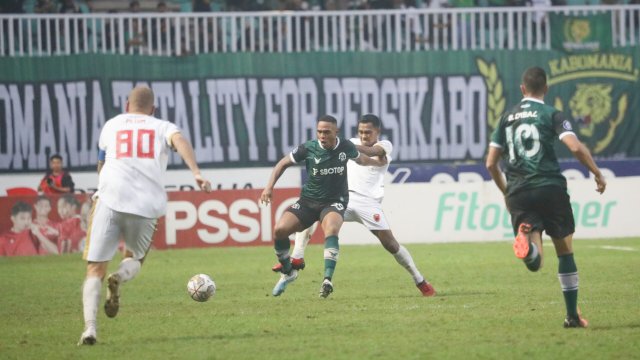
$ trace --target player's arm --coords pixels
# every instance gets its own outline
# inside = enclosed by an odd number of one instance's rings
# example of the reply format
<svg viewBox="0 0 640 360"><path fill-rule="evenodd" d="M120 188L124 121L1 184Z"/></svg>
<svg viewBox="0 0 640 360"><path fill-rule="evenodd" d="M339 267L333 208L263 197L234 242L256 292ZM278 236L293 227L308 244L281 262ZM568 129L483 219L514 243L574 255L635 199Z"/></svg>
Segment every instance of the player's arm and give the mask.
<svg viewBox="0 0 640 360"><path fill-rule="evenodd" d="M40 243L41 246L49 253L54 254L58 254L58 249L56 244L55 244L47 238L42 234L39 228L36 224L31 224L31 231L33 235L37 238Z"/></svg>
<svg viewBox="0 0 640 360"><path fill-rule="evenodd" d="M381 146L377 144L375 144L372 146L355 145L358 151L362 154L364 154L370 157L372 157L376 156L381 157L386 156L386 150Z"/></svg>
<svg viewBox="0 0 640 360"><path fill-rule="evenodd" d="M287 168L295 164L290 154L283 157L275 166L271 174L267 184L264 189L261 195L260 200L265 205L271 203L273 189L277 181Z"/></svg>
<svg viewBox="0 0 640 360"><path fill-rule="evenodd" d="M178 152L185 162L191 171L200 189L206 192L211 192L211 186L210 182L202 177L198 166L195 159L195 154L192 147L190 143L180 132L176 132L171 136L170 145Z"/></svg>
<svg viewBox="0 0 640 360"><path fill-rule="evenodd" d="M602 194L606 188L606 181L600 170L593 159L590 152L587 148L577 137L574 133L567 133L566 135L561 137L561 140L571 152L575 158L579 160L595 177L596 184L597 186L596 191Z"/></svg>
<svg viewBox="0 0 640 360"><path fill-rule="evenodd" d="M499 166L499 162L501 155L502 149L498 147L494 146L489 146L488 154L486 161L486 167L490 175L494 182L503 194L507 193L506 192L506 182L504 178L501 170Z"/></svg>
<svg viewBox="0 0 640 360"><path fill-rule="evenodd" d="M361 153L360 152L359 156L353 159L357 164L364 166L375 166L379 167L387 164L387 160L386 157L373 158Z"/></svg>

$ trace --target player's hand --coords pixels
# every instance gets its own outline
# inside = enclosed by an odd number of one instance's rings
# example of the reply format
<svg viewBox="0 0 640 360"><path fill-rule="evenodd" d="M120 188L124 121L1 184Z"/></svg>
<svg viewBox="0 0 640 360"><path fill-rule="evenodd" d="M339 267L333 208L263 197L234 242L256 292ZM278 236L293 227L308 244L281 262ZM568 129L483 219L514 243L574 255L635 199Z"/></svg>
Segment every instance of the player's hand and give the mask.
<svg viewBox="0 0 640 360"><path fill-rule="evenodd" d="M207 192L207 193L211 192L211 185L210 181L207 180L202 177L201 174L198 174L194 176L194 177L198 185L201 190Z"/></svg>
<svg viewBox="0 0 640 360"><path fill-rule="evenodd" d="M601 173L594 177L598 188L595 190L601 194L605 191L606 187L606 181L603 175Z"/></svg>
<svg viewBox="0 0 640 360"><path fill-rule="evenodd" d="M260 202L265 205L267 205L271 202L272 196L272 190L270 189L264 189L262 193L260 198Z"/></svg>

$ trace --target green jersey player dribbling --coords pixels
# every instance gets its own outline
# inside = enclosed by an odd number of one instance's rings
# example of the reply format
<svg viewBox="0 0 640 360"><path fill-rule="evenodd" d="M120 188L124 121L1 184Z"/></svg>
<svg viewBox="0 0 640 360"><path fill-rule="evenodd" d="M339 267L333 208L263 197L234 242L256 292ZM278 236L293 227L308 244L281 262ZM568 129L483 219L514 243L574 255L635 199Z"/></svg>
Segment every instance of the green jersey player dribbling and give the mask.
<svg viewBox="0 0 640 360"><path fill-rule="evenodd" d="M563 114L552 107L544 104L543 98L548 89L545 70L533 66L524 72L520 88L523 96L522 101L503 116L491 139L486 164L492 178L505 197L507 207L511 215L513 229L516 236L513 247L516 257L521 258L530 271L538 271L543 264L542 231L551 237L559 260L558 273L567 311L564 326L568 328L587 327L589 322L580 315L577 305L578 293L578 272L573 255L572 240L575 226L565 178L562 174L554 150L554 142L559 139L594 176L598 193L604 193L606 182L589 151L578 139L572 129L572 124ZM504 158L506 182L498 165L500 157Z"/></svg>
<svg viewBox="0 0 640 360"><path fill-rule="evenodd" d="M348 201L347 160L352 159L359 164L369 166L383 166L386 160L378 160L359 153L353 143L338 137L337 121L334 117L326 115L319 118L317 125L317 140L310 140L296 148L277 163L261 196L261 202L265 204L270 203L273 189L278 179L287 168L295 164L305 164L308 178L302 189L300 199L286 210L274 228L274 247L278 260L282 265L281 276L273 290L273 296L280 296L289 284L297 278L297 270L292 268L289 252L290 246L289 236L310 227L315 221L319 221L325 235L325 249L324 253L325 265L324 278L320 291L320 296L326 298L333 290L332 279L339 253L338 234L343 222L343 217Z"/></svg>

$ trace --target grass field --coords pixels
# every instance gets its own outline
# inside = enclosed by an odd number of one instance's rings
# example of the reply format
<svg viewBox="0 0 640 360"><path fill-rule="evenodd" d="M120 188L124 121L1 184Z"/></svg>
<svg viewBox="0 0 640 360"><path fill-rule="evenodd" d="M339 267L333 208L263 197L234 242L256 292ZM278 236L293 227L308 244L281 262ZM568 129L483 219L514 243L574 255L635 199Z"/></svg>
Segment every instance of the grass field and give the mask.
<svg viewBox="0 0 640 360"><path fill-rule="evenodd" d="M280 298L269 295L278 277L269 270L275 258L270 247L203 249L152 252L138 277L123 287L120 312L117 318L109 319L99 311L98 345L77 347L76 343L82 330L81 286L85 266L78 256L23 258L0 258L0 322L0 359L107 359L415 359L518 359L640 359L640 239L584 240L575 242L576 259L580 273L579 303L591 326L587 329L563 329L564 305L557 277L557 262L551 247L544 247L547 254L545 267L538 273L529 273L513 255L509 243L407 245L419 267L438 290L435 298L421 298L410 277L381 246L343 246L334 279L335 291L328 299L317 298L322 276L322 249L316 245L307 251L307 268ZM209 273L217 283L218 292L208 303L196 303L186 295L186 283L190 276L200 272Z"/></svg>

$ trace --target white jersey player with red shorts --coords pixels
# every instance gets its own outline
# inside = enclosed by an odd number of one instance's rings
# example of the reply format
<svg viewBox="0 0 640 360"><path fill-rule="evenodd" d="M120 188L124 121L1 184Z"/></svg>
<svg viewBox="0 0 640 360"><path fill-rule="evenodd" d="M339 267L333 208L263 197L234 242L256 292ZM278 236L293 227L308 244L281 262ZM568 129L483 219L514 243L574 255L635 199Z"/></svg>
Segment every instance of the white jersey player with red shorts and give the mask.
<svg viewBox="0 0 640 360"><path fill-rule="evenodd" d="M382 208L382 202L384 195L384 177L390 164L393 151L392 143L387 140L379 140L381 128L381 123L378 117L368 113L360 118L358 124L358 138L350 139L356 146L359 152L372 157L386 157L387 164L380 167L358 165L352 161L348 162L348 172L349 201L344 216L344 221L358 222L362 224L376 236L387 251L393 255L397 262L409 272L423 296L432 296L436 294L435 290L418 270L408 250L397 242L391 230ZM291 255L291 262L294 269L301 269L305 268L304 257L304 252L310 237L310 228L296 235L295 245ZM279 271L278 263L271 270Z"/></svg>
<svg viewBox="0 0 640 360"><path fill-rule="evenodd" d="M150 246L158 218L165 214L167 199L163 181L170 152L174 148L187 164L200 188L205 191L211 191L211 183L201 177L191 144L182 136L178 127L171 123L154 117L154 95L149 87L136 87L130 93L126 107L126 113L117 116L106 122L100 134L98 171L99 175L98 191L94 196L94 203L89 222L83 258L87 261L86 277L83 286L83 310L85 326L78 345L93 345L96 341L97 311L102 285L109 262L116 253L120 238L124 239L127 252L117 271L108 276L108 289L104 309L107 317L115 317L119 310L120 286L135 277L139 271Z"/></svg>

